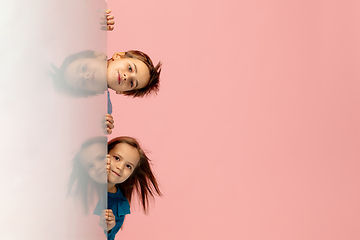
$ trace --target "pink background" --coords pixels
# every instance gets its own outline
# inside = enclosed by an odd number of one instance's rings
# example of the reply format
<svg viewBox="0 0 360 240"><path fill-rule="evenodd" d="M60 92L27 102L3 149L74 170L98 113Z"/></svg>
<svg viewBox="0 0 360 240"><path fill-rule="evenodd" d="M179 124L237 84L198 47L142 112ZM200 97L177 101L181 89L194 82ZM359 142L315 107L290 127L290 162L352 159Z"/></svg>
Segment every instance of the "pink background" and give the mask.
<svg viewBox="0 0 360 240"><path fill-rule="evenodd" d="M121 135L128 135L138 138L154 163L154 170L160 182L164 196L157 199L146 217L139 207L132 207L132 214L127 216L123 229L116 238L125 240L242 239L251 240L306 239L317 240L360 239L360 187L360 135L360 85L359 81L360 39L360 3L356 1L296 1L264 0L250 1L228 0L219 1L191 0L174 1L162 0L115 1L108 0L108 8L112 9L116 19L115 31L108 33L108 55L121 51L139 49L149 54L155 63L162 60L161 89L157 97L138 99L112 95L116 125L111 138Z"/></svg>

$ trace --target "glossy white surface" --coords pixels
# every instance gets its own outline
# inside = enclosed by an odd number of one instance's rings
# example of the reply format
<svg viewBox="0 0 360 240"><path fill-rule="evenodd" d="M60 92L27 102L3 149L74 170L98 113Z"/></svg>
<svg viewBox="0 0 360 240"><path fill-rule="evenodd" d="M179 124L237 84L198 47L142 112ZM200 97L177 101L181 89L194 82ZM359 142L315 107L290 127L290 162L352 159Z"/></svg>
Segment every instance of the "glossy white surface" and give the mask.
<svg viewBox="0 0 360 240"><path fill-rule="evenodd" d="M66 56L87 49L106 52L106 32L100 30L99 19L102 10L106 9L106 1L40 0L31 1L19 0L17 1L0 1L0 107L1 111L0 126L0 157L1 161L0 174L1 203L0 208L0 239L77 239L106 239L98 224L99 217L92 214L96 199L86 215L82 209L82 202L67 196L69 178L72 170L72 160L86 139L104 134L101 128L101 119L106 113L106 95L102 94L94 97L84 98L75 98L56 92L50 73L52 63L59 68Z"/></svg>

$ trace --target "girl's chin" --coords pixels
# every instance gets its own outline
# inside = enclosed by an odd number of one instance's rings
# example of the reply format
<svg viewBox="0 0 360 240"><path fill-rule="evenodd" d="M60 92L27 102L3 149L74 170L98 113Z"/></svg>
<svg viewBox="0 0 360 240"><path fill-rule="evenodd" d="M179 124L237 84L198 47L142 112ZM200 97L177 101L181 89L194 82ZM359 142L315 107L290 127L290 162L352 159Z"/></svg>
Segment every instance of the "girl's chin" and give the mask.
<svg viewBox="0 0 360 240"><path fill-rule="evenodd" d="M110 87L112 86L108 84L108 89L110 89L114 91L117 91L113 89L115 88Z"/></svg>
<svg viewBox="0 0 360 240"><path fill-rule="evenodd" d="M114 178L109 176L108 181L109 184L118 184L119 182L114 179L112 179Z"/></svg>
<svg viewBox="0 0 360 240"><path fill-rule="evenodd" d="M105 180L99 179L94 181L98 182L97 183L101 184L105 184L108 182Z"/></svg>
<svg viewBox="0 0 360 240"><path fill-rule="evenodd" d="M94 87L86 89L87 91L91 91L97 93L95 94L100 94L104 93L107 89L108 88L101 86L97 86L99 87Z"/></svg>

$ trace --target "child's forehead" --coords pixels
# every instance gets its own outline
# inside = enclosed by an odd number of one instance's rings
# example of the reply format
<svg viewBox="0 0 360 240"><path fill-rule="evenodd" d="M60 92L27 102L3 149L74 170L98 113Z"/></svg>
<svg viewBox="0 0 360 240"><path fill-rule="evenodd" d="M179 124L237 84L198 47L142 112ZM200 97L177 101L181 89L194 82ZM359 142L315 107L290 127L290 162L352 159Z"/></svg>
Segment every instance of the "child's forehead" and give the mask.
<svg viewBox="0 0 360 240"><path fill-rule="evenodd" d="M119 142L121 143L117 143L110 151L111 152L128 152L131 148L135 148L133 147L129 144L125 142Z"/></svg>
<svg viewBox="0 0 360 240"><path fill-rule="evenodd" d="M137 58L127 57L123 57L119 60L131 62L141 63L140 62L144 64L146 64L144 62Z"/></svg>
<svg viewBox="0 0 360 240"><path fill-rule="evenodd" d="M103 67L104 60L101 60L97 58L92 58L86 57L88 58L81 58L74 61L69 64L63 71L69 75L75 74L81 70L80 67L90 65L94 68L99 68Z"/></svg>
<svg viewBox="0 0 360 240"><path fill-rule="evenodd" d="M99 59L94 57L95 58L86 57L84 58L76 59L76 60L69 64L70 65L78 65L85 62L96 62L100 61ZM103 62L102 60L101 62Z"/></svg>
<svg viewBox="0 0 360 240"><path fill-rule="evenodd" d="M95 142L81 150L80 157L85 160L88 159L92 159L96 158L100 155L106 155L106 143Z"/></svg>
<svg viewBox="0 0 360 240"><path fill-rule="evenodd" d="M122 142L117 144L116 144L112 150L110 150L110 153L113 154L121 155L121 157L126 158L129 160L139 159L140 155L137 149L129 144L124 142Z"/></svg>

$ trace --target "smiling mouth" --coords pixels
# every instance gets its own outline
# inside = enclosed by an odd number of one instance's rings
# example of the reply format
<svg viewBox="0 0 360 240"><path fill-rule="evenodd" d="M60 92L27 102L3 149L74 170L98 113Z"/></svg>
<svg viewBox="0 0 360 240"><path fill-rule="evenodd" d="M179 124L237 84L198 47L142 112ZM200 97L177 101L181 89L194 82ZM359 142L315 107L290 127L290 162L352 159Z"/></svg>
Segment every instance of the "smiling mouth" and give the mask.
<svg viewBox="0 0 360 240"><path fill-rule="evenodd" d="M119 177L120 177L120 175L112 170L113 173Z"/></svg>
<svg viewBox="0 0 360 240"><path fill-rule="evenodd" d="M121 80L120 73L118 71L118 82L120 85Z"/></svg>

